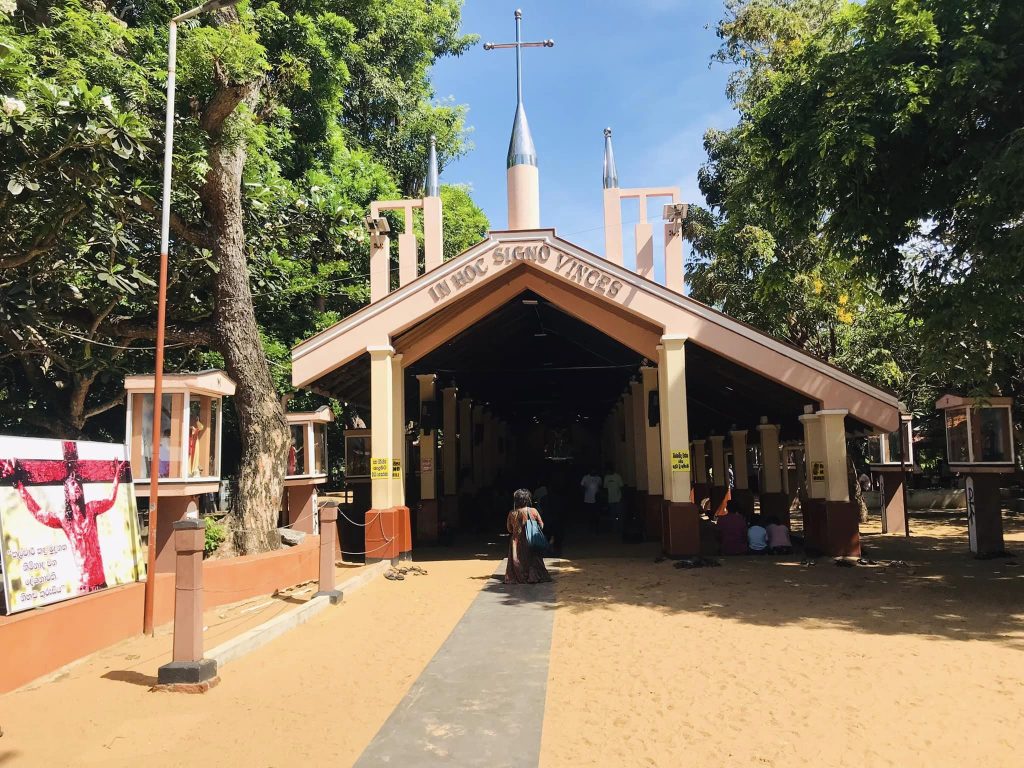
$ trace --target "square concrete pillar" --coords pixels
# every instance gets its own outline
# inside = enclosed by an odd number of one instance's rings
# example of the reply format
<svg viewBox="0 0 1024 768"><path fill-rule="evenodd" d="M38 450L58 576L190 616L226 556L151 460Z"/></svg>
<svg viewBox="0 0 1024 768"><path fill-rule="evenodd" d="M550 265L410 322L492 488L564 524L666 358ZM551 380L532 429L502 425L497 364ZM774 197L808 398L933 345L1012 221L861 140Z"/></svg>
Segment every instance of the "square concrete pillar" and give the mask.
<svg viewBox="0 0 1024 768"><path fill-rule="evenodd" d="M395 455L394 444L395 430L393 422L395 415L395 400L393 363L394 349L390 346L368 347L371 360L370 367L371 389L370 418L371 444L371 507L377 509L386 509L393 505L392 463Z"/></svg>
<svg viewBox="0 0 1024 768"><path fill-rule="evenodd" d="M395 353L392 357L392 426L393 430L392 447L391 484L391 506L401 506L405 504L406 450L405 427L406 423L405 408L405 384L404 369L402 361L403 355Z"/></svg>
<svg viewBox="0 0 1024 768"><path fill-rule="evenodd" d="M314 534L315 507L317 496L317 487L314 483L296 484L285 487L287 507L287 524L294 530L309 534Z"/></svg>
<svg viewBox="0 0 1024 768"><path fill-rule="evenodd" d="M749 487L749 482L747 458L747 430L732 430L730 434L734 465L734 487L731 491L732 498L731 502L739 512L750 520L754 514L754 496Z"/></svg>
<svg viewBox="0 0 1024 768"><path fill-rule="evenodd" d="M174 544L176 555L174 626L172 660L158 669L158 686L190 692L203 692L217 681L217 664L214 659L204 659L203 638L203 556L205 541L204 521L198 519L186 519L174 523ZM155 573L148 576L155 579Z"/></svg>
<svg viewBox="0 0 1024 768"><path fill-rule="evenodd" d="M903 471L881 471L877 473L881 500L881 512L883 533L905 535L907 531L907 514L905 504L905 480Z"/></svg>
<svg viewBox="0 0 1024 768"><path fill-rule="evenodd" d="M634 424L634 416L633 399L631 393L627 391L622 398L622 406L624 425L624 466L623 479L625 485L635 490L637 486L636 441L636 430Z"/></svg>
<svg viewBox="0 0 1024 768"><path fill-rule="evenodd" d="M458 426L458 409L457 390L454 386L442 389L443 416L442 478L443 476L442 515L449 526L458 527L458 513L459 469L458 460L460 441Z"/></svg>
<svg viewBox="0 0 1024 768"><path fill-rule="evenodd" d="M437 497L437 488L436 445L437 429L426 431L420 426L419 441L420 508L417 517L417 539L426 544L435 544L438 538L440 525L440 512ZM436 402L436 374L421 374L416 376L419 386L419 400L422 414L424 404Z"/></svg>
<svg viewBox="0 0 1024 768"><path fill-rule="evenodd" d="M320 511L319 573L318 591L313 597L327 597L332 605L340 603L343 597L342 592L336 589L335 568L335 542L337 531L338 508L336 503L328 503Z"/></svg>
<svg viewBox="0 0 1024 768"><path fill-rule="evenodd" d="M692 444L693 468L693 501L700 507L705 499L710 500L711 486L708 480L706 457L706 440L694 440Z"/></svg>
<svg viewBox="0 0 1024 768"><path fill-rule="evenodd" d="M685 366L685 335L664 335L659 349L659 402L662 440L664 505L662 523L662 548L671 557L691 556L699 554L699 530L700 508L691 501L691 481L692 471L688 424Z"/></svg>
<svg viewBox="0 0 1024 768"><path fill-rule="evenodd" d="M724 515L727 510L727 503L729 496L729 491L724 450L724 443L725 437L720 435L713 435L708 438L711 446L712 468L712 479L710 495L712 515L715 517Z"/></svg>
<svg viewBox="0 0 1024 768"><path fill-rule="evenodd" d="M762 465L761 486L759 496L760 513L764 517L774 517L787 526L791 524L789 508L789 496L782 490L782 474L780 459L779 425L769 424L766 417L762 417L758 430L761 449Z"/></svg>
<svg viewBox="0 0 1024 768"><path fill-rule="evenodd" d="M645 463L647 486L647 496L645 504L645 537L654 540L660 539L662 534L663 500L663 486L660 423L651 427L651 397L658 397L658 369L651 366L641 367L642 391L640 399L642 406L641 422L643 427L645 447Z"/></svg>

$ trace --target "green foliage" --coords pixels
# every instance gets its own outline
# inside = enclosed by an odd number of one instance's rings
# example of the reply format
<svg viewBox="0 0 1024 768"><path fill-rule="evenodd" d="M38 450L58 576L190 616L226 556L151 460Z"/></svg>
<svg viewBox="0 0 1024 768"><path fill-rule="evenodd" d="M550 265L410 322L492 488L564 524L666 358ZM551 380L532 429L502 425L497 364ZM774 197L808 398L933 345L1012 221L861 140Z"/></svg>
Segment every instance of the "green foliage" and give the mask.
<svg viewBox="0 0 1024 768"><path fill-rule="evenodd" d="M712 138L708 184L715 205L731 203L745 195L762 211L774 236L778 229L820 244L821 264L831 255L847 263L851 279L864 283L904 321L921 372L937 387L1023 396L1024 326L1024 126L1024 4L993 0L867 0L860 4L823 0L752 0L730 3L730 16L718 27L724 43L718 57L739 67L729 86L742 119L724 142Z"/></svg>
<svg viewBox="0 0 1024 768"><path fill-rule="evenodd" d="M204 555L209 556L217 550L226 538L227 534L225 525L217 522L212 517L206 517L204 520L204 530L205 534L204 549Z"/></svg>
<svg viewBox="0 0 1024 768"><path fill-rule="evenodd" d="M282 393L290 390L289 347L368 301L368 246L362 220L370 200L418 192L422 184L429 135L436 134L441 165L467 150L464 107L435 99L428 78L430 65L441 56L461 54L475 39L459 34L461 0L252 0L184 23L179 28L168 317L168 367L188 369L218 360L213 283L219 268L199 193L209 179L211 137L202 120L217 98L243 87L255 94L232 111L218 140L244 143L243 222L254 304L276 385ZM187 6L162 0L144 0L127 6L54 0L0 13L0 387L5 397L0 426L20 432L121 438L123 423L113 411L121 402L123 374L151 369L162 174L168 20ZM459 247L487 228L467 195L454 195L446 223Z"/></svg>
<svg viewBox="0 0 1024 768"><path fill-rule="evenodd" d="M440 191L442 203L444 255L445 260L453 258L485 238L490 224L485 214L472 200L469 189L463 185L442 185Z"/></svg>

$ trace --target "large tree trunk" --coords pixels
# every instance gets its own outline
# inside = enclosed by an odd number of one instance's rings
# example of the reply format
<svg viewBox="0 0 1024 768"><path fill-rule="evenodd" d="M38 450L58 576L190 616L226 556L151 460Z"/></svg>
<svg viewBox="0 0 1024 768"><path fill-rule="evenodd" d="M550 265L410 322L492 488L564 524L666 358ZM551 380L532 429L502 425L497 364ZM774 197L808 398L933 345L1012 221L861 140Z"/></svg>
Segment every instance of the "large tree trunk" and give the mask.
<svg viewBox="0 0 1024 768"><path fill-rule="evenodd" d="M199 194L213 234L213 250L219 266L215 287L215 307L216 347L224 357L227 371L237 385L234 403L238 416L241 439L241 466L233 511L236 515L235 546L243 554L266 551L279 545L276 527L283 492L289 434L283 408L277 396L260 338L251 295L242 217L241 182L247 149L241 141L223 140L221 128L238 103L254 103L259 93L259 84L231 85L223 83L204 111L202 123L212 139L209 155L210 169Z"/></svg>

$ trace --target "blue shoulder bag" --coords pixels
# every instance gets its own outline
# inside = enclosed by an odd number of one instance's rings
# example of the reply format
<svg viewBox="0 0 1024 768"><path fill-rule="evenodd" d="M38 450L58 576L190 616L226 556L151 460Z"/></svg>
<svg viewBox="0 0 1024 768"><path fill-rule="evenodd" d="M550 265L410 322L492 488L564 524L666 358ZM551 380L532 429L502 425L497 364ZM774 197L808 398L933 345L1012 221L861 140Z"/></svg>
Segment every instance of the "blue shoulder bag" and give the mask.
<svg viewBox="0 0 1024 768"><path fill-rule="evenodd" d="M539 523L530 515L529 511L523 511L527 516L526 527L525 531L528 544L531 549L541 552L547 549L548 543Z"/></svg>

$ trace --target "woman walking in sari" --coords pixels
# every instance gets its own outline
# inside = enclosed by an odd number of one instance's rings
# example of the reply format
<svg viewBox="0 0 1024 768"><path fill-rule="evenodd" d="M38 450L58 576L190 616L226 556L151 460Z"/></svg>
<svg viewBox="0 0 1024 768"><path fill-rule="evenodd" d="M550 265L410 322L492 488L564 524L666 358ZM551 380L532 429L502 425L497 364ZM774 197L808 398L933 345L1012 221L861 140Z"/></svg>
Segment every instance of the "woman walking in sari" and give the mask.
<svg viewBox="0 0 1024 768"><path fill-rule="evenodd" d="M529 491L521 489L514 492L514 507L507 517L507 529L510 535L507 565L504 583L509 584L538 583L552 581L544 563L542 553L530 547L527 536L527 521L533 518L543 529L543 521L538 511L533 507Z"/></svg>

